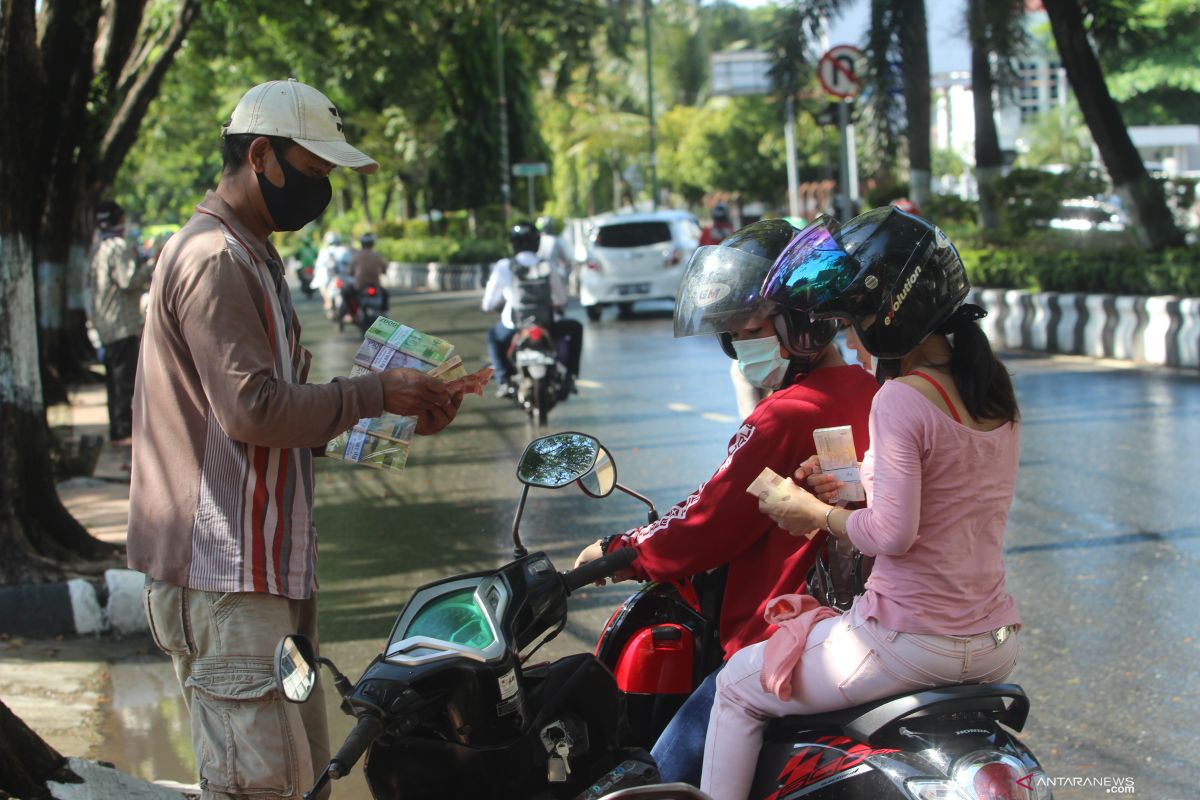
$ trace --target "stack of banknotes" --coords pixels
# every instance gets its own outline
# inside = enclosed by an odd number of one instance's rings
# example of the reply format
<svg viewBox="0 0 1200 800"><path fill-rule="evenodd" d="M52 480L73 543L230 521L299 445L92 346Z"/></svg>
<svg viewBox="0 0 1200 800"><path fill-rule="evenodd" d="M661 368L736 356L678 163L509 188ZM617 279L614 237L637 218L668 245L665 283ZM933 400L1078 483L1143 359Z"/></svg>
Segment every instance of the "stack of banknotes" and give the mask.
<svg viewBox="0 0 1200 800"><path fill-rule="evenodd" d="M451 394L464 393L481 394L493 374L489 366L472 373L467 372L460 357L454 353L454 345L442 339L416 330L384 317L379 317L366 333L364 340L355 356L350 377L397 368L409 368L428 373L447 382ZM400 470L405 466L418 418L385 413L381 417L360 419L353 427L327 444L326 453L330 457L381 469Z"/></svg>

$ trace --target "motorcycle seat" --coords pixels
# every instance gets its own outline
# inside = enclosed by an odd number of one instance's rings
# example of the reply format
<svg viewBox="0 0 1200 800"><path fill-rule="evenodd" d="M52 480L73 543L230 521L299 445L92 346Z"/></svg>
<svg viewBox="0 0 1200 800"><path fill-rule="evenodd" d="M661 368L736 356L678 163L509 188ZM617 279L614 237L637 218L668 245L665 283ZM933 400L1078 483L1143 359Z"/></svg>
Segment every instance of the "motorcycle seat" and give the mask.
<svg viewBox="0 0 1200 800"><path fill-rule="evenodd" d="M943 687L888 697L862 705L815 715L794 715L775 719L769 724L765 734L768 738L786 737L804 731L835 728L849 738L866 744L877 745L894 735L903 724L912 720L966 712L982 713L1016 731L1021 730L1028 715L1029 700L1020 686L1013 684L962 684Z"/></svg>

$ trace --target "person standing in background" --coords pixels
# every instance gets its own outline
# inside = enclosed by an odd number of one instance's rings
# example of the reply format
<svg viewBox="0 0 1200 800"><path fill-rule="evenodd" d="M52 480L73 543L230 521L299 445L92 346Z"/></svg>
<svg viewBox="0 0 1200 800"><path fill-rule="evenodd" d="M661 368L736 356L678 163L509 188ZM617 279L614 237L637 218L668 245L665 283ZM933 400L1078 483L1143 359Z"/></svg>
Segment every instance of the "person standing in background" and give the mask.
<svg viewBox="0 0 1200 800"><path fill-rule="evenodd" d="M92 301L92 324L101 342L105 369L110 443L120 446L130 446L132 433L132 405L143 320L141 297L150 280L154 261L142 261L137 250L125 236L125 215L120 205L111 200L100 203L96 213L97 237L89 257L90 268L89 285Z"/></svg>

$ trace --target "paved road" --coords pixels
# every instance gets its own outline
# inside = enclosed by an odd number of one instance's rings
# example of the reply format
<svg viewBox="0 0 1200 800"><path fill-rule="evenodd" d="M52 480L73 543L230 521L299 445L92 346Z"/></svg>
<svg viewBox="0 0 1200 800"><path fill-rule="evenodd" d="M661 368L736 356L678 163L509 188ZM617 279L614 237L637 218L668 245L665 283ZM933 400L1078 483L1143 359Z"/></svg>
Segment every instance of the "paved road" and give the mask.
<svg viewBox="0 0 1200 800"><path fill-rule="evenodd" d="M1010 357L1024 416L1022 467L1008 540L1009 581L1025 617L1022 658L1012 679L1025 687L1035 704L1024 738L1054 776L1064 778L1133 777L1140 798L1191 798L1200 768L1197 683L1200 514L1192 504L1192 455L1200 444L1200 429L1190 422L1200 403L1200 382L1192 375L1122 369L1081 360ZM322 635L325 652L353 677L378 651L398 610L416 586L445 575L494 566L508 558L512 515L521 489L513 474L517 457L537 431L508 401L469 397L457 422L440 436L416 441L404 474L392 475L332 462L319 465L317 522L321 537ZM580 395L553 411L547 431L578 430L593 434L613 452L621 482L652 498L663 511L711 475L738 423L726 360L711 337L672 339L669 305L648 305L626 321L609 313L598 323L587 323ZM583 544L643 522L646 508L625 495L594 501L571 487L532 493L521 532L531 549L544 549L565 569ZM186 723L170 699L114 715L113 761L153 777L186 779ZM484 334L492 318L478 311L478 292L396 299L391 316L455 342L470 366L484 364ZM549 656L593 648L596 633L628 587L584 591L573 599L569 628L545 650ZM314 381L345 373L360 337L334 331L314 303L302 303L306 343L314 352ZM144 687L166 675L162 665L137 665L138 674L114 668L118 699L123 684ZM153 729L155 742L172 741L170 757L153 756L136 743ZM341 798L367 797L357 772L336 793ZM1104 794L1103 788L1059 788L1057 798L1090 798ZM350 727L331 706L336 738Z"/></svg>

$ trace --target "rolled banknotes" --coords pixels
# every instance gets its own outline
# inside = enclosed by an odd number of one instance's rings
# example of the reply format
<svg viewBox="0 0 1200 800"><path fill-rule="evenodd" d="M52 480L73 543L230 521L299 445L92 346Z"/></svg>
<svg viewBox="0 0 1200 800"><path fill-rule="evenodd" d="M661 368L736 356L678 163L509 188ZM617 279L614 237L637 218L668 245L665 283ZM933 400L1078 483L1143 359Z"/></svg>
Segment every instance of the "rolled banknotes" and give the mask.
<svg viewBox="0 0 1200 800"><path fill-rule="evenodd" d="M354 358L355 365L361 366L373 371L380 371L393 368L410 368L428 372L438 362L429 362L409 353L391 347L369 338L364 340Z"/></svg>
<svg viewBox="0 0 1200 800"><path fill-rule="evenodd" d="M866 499L865 490L861 483L861 478L858 467L851 426L850 425L816 429L813 433L815 445L822 472L829 473L843 483L836 498L840 502L861 501Z"/></svg>
<svg viewBox="0 0 1200 800"><path fill-rule="evenodd" d="M362 419L350 430L363 432L376 437L407 444L411 442L414 435L417 422L415 417L397 415L386 413L379 417Z"/></svg>
<svg viewBox="0 0 1200 800"><path fill-rule="evenodd" d="M366 338L370 339L433 364L438 364L448 359L454 353L454 346L448 342L439 338L416 330L384 317L378 317L366 333Z"/></svg>
<svg viewBox="0 0 1200 800"><path fill-rule="evenodd" d="M780 501L787 496L787 480L766 466L747 488L747 492L768 503ZM804 534L807 539L811 539L819 532L815 529Z"/></svg>
<svg viewBox="0 0 1200 800"><path fill-rule="evenodd" d="M352 429L343 433L327 444L326 451L327 456L380 469L400 470L405 466L410 446L409 442L398 442L372 435L360 430Z"/></svg>

